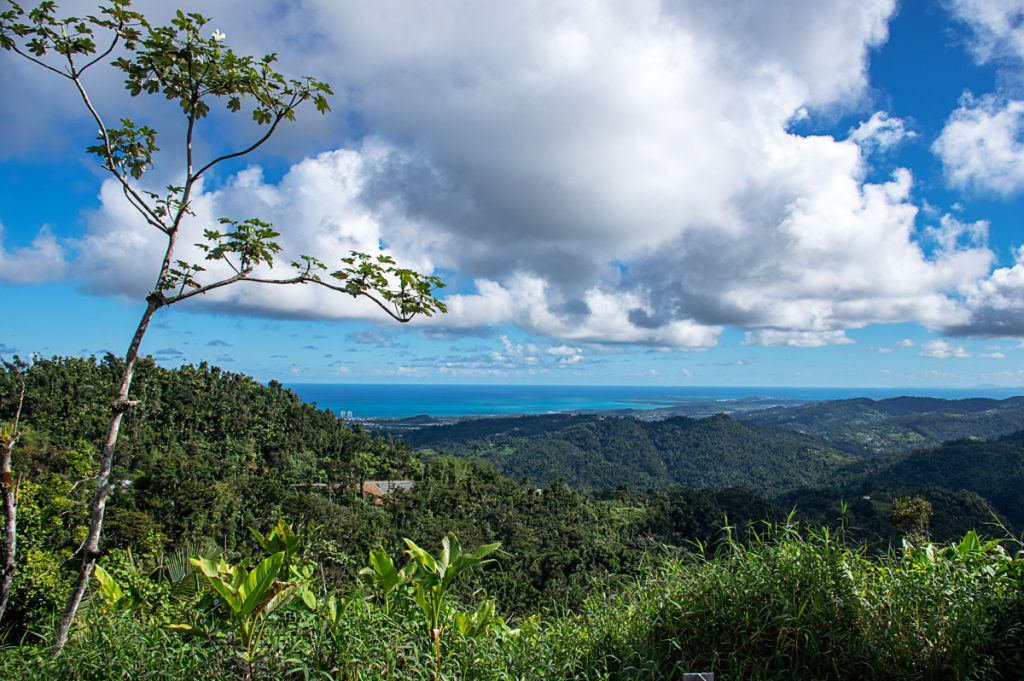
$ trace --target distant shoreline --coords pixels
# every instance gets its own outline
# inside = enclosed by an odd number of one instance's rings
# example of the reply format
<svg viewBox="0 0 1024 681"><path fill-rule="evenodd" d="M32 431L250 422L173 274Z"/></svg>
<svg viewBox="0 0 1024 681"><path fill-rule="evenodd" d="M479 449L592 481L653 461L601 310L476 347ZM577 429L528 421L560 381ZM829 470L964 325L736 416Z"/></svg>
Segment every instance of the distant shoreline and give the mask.
<svg viewBox="0 0 1024 681"><path fill-rule="evenodd" d="M589 413L654 420L679 415L699 417L721 412L731 414L755 411L776 407L790 407L815 402L866 398L878 400L905 396L948 400L981 399L1000 400L1024 394L1024 388L945 388L923 389L892 388L693 387L641 386L568 386L385 384L291 384L285 386L296 393L302 400L358 423L384 422L398 426L403 421L420 420L420 426L461 421L465 419L546 414Z"/></svg>

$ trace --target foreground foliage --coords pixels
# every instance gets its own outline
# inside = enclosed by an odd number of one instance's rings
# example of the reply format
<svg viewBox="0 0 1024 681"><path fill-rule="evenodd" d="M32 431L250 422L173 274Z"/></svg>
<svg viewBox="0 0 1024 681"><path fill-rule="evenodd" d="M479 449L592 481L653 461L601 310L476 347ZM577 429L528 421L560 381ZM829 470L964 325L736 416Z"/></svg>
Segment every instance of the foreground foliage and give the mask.
<svg viewBox="0 0 1024 681"><path fill-rule="evenodd" d="M446 611L447 632L435 652L412 591L403 587L384 599L378 586L368 585L341 599L318 594L313 608L299 599L268 617L260 655L246 661L231 653L217 637L185 636L160 625L189 607L168 599L150 616L107 608L96 599L61 660L48 660L43 649L30 644L0 651L0 676L7 678L267 678L394 679L674 679L686 671L713 670L723 679L1014 679L1024 657L1024 564L1019 543L984 542L971 532L955 544L913 546L876 558L847 545L843 533L803 531L789 523L767 527L742 544L730 536L713 551L696 550L676 559L663 561L628 585L593 593L577 611L536 615L481 633L454 626L457 607Z"/></svg>

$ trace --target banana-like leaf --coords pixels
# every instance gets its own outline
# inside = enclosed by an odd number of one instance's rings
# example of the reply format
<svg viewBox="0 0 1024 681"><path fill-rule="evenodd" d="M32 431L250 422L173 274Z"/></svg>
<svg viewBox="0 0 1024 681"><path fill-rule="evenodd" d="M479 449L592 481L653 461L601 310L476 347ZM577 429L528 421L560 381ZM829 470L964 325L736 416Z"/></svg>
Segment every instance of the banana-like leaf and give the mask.
<svg viewBox="0 0 1024 681"><path fill-rule="evenodd" d="M466 557L471 559L475 562L479 562L500 548L501 543L499 542L483 545L465 555Z"/></svg>
<svg viewBox="0 0 1024 681"><path fill-rule="evenodd" d="M276 524L265 537L252 528L248 528L260 545L267 553L271 554L284 551L286 555L286 560L294 555L298 550L301 540L295 533L292 526L279 519Z"/></svg>
<svg viewBox="0 0 1024 681"><path fill-rule="evenodd" d="M455 557L445 573L441 575L445 587L447 588L462 572L475 565L491 562L490 560L485 560L486 556L500 548L500 542L480 546L472 552L466 553L461 553L461 547L458 547L457 538L454 545L459 548L459 554Z"/></svg>
<svg viewBox="0 0 1024 681"><path fill-rule="evenodd" d="M456 625L460 632L465 636L478 636L486 632L493 626L505 623L501 618L495 616L495 602L491 599L484 599L475 611L468 613L457 613L455 617Z"/></svg>
<svg viewBox="0 0 1024 681"><path fill-rule="evenodd" d="M428 628L432 626L433 618L433 610L432 601L429 593L420 582L414 582L414 599L421 609L423 613L426 622L428 622Z"/></svg>
<svg viewBox="0 0 1024 681"><path fill-rule="evenodd" d="M220 576L224 574L231 577L233 582L238 573L244 573L244 568L237 566L233 569L228 567L222 560L215 562L209 559L201 559L189 558L190 562L202 572L212 587L224 600L234 613L241 612L243 598L239 595L237 587L232 586L231 582L226 581Z"/></svg>
<svg viewBox="0 0 1024 681"><path fill-rule="evenodd" d="M443 580L450 566L454 562L458 562L458 559L461 555L461 546L457 538L453 533L449 532L441 541L441 552L436 562L436 570L439 578Z"/></svg>
<svg viewBox="0 0 1024 681"><path fill-rule="evenodd" d="M263 607L260 616L266 617L283 608L289 604L298 590L298 584L281 583L271 584L271 588L276 590Z"/></svg>
<svg viewBox="0 0 1024 681"><path fill-rule="evenodd" d="M372 550L369 553L369 559L372 570L372 574L376 576L377 582L384 594L388 594L395 590L403 581L401 573L397 570L391 557L384 549Z"/></svg>
<svg viewBox="0 0 1024 681"><path fill-rule="evenodd" d="M200 558L194 558L190 557L189 561L192 565L200 570L206 577L220 577L221 574L228 571L228 565L221 559L215 560L211 558L202 557Z"/></svg>
<svg viewBox="0 0 1024 681"><path fill-rule="evenodd" d="M408 547L407 553L421 566L427 571L436 574L437 568L437 561L428 552L421 548L408 538L404 538L404 541Z"/></svg>
<svg viewBox="0 0 1024 681"><path fill-rule="evenodd" d="M125 597L125 593L117 582L105 569L97 564L94 569L94 576L99 584L104 597L108 604L113 607Z"/></svg>
<svg viewBox="0 0 1024 681"><path fill-rule="evenodd" d="M243 616L247 616L270 597L282 565L285 559L285 552L278 552L267 558L247 575L238 588L238 592L241 602L238 610Z"/></svg>
<svg viewBox="0 0 1024 681"><path fill-rule="evenodd" d="M972 552L980 550L982 548L982 544L977 534L974 530L969 530L957 547L957 553L962 557Z"/></svg>

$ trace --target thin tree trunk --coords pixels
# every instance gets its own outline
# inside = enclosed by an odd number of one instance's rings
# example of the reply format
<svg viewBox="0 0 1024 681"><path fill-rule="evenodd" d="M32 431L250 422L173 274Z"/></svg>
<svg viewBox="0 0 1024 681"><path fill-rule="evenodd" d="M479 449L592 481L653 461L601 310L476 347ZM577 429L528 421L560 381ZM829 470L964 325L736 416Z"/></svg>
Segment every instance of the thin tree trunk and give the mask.
<svg viewBox="0 0 1024 681"><path fill-rule="evenodd" d="M12 587L16 562L17 534L17 484L13 478L11 464L12 451L20 436L18 425L24 400L25 386L23 379L20 392L18 404L14 417L10 436L0 444L2 451L0 455L0 488L2 492L5 517L3 562L0 566L0 620L1 622L9 600Z"/></svg>
<svg viewBox="0 0 1024 681"><path fill-rule="evenodd" d="M106 503L111 491L110 477L120 426L124 415L135 403L128 399L139 348L153 315L163 302L161 296L156 292L149 297L147 307L139 323L125 358L125 365L121 383L117 396L112 404L113 414L103 447L100 469L97 478L97 492L92 511L88 535L81 548L82 562L78 577L58 626L57 635L53 645L53 657L59 657L66 643L70 629L90 580L99 554L99 544Z"/></svg>

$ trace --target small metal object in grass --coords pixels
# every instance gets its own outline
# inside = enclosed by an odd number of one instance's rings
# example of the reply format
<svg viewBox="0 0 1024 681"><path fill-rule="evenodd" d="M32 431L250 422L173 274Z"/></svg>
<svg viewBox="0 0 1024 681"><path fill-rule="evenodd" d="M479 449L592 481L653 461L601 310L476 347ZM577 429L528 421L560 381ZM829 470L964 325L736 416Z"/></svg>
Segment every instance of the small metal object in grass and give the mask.
<svg viewBox="0 0 1024 681"><path fill-rule="evenodd" d="M704 672L702 673L683 673L683 681L714 681L714 672Z"/></svg>

